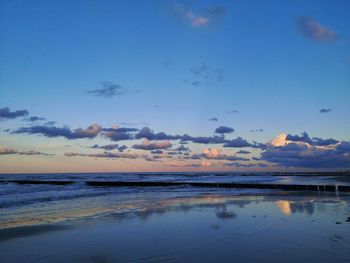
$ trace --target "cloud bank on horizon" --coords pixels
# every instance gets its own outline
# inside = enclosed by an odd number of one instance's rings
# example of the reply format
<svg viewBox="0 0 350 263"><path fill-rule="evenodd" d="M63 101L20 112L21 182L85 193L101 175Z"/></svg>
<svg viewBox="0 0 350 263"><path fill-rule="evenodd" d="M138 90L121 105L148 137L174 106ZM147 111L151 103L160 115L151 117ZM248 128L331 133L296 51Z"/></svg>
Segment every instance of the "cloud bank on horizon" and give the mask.
<svg viewBox="0 0 350 263"><path fill-rule="evenodd" d="M211 136L174 135L163 132L156 133L148 127L141 128L117 127L106 128L94 123L86 128L71 129L67 126L59 127L51 125L34 125L27 127L19 127L13 130L8 130L8 134L15 136L20 134L29 135L38 135L51 139L61 137L68 141L87 140L90 145L93 140L101 139L112 142L116 141L131 142L131 146L115 144L107 144L103 145L95 144L87 148L104 151L95 153L86 151L82 152L69 151L64 153L65 158L77 157L113 160L127 159L136 160L143 160L149 162L161 162L163 166L200 168L213 166L217 168L224 167L272 169L270 168L282 168L343 169L350 168L350 141L341 141L331 138L324 139L316 137L311 138L306 132L299 135L286 134L282 133L272 140L264 143L250 142L242 137L230 138L225 137L235 132L233 128L225 126L220 126L214 130L213 134L220 134ZM12 148L0 147L0 155L47 156L56 158L55 154L45 153L33 150L21 151ZM239 149L235 152L229 152L224 148ZM200 151L196 145L204 145ZM30 114L26 110L25 115ZM187 147L182 144L187 143Z"/></svg>

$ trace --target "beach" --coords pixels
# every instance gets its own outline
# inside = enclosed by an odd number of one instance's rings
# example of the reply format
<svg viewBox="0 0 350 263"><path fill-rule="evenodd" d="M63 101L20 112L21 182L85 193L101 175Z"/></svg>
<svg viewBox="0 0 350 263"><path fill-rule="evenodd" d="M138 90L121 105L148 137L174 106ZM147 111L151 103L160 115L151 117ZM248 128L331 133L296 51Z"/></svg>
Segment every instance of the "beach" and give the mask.
<svg viewBox="0 0 350 263"><path fill-rule="evenodd" d="M90 187L77 183L71 186L49 185L28 185L2 184L0 244L0 262L168 262L272 262L348 262L350 258L348 252L350 248L350 195L346 193L285 191L273 191L265 189L218 189L194 187ZM6 203L5 192L10 193L10 189L23 192L16 197L17 203ZM144 180L155 181L157 176L143 175ZM170 175L168 180L175 180L188 175ZM190 180L205 180L198 176ZM216 176L212 176L205 181L213 181ZM249 177L235 179L249 181Z"/></svg>

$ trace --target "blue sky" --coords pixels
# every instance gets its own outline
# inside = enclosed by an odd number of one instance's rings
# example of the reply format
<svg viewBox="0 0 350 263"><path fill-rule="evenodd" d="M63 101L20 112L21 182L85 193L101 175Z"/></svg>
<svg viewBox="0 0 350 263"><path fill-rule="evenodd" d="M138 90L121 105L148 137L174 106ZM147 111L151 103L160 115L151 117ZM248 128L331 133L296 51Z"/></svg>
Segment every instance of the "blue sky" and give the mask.
<svg viewBox="0 0 350 263"><path fill-rule="evenodd" d="M10 160L24 171L38 171L36 158L45 158L45 162L54 162L56 166L63 162L73 160L65 155L64 145L70 145L70 151L88 154L87 146L95 143L108 144L109 140L101 134L91 139L69 139L59 136L47 138L47 134L15 133L16 129L46 124L22 120L30 116L44 117L48 121L55 121L55 127L67 125L72 129L85 128L95 123L104 128L112 127L133 127L138 129L147 126L156 132L196 136L213 136L216 128L220 126L232 127L235 131L225 137L232 139L239 136L247 140L266 143L282 132L289 134L309 133L310 137L333 138L340 141L350 141L350 107L348 101L350 97L349 1L296 1L29 1L3 1L0 11L0 72L0 108L9 108L12 112L25 109L30 114L13 118L1 117L0 148L52 151L56 156L28 156L17 154L1 154L0 161L7 164L3 171L18 171L8 164ZM106 158L111 170L128 170L127 165L118 164L126 160ZM190 143L193 154L206 148L222 148L222 145L205 145ZM90 91L102 90L111 86L115 96L104 97ZM68 166L64 171L80 171L80 166L72 162L72 167ZM137 140L125 141L130 147L129 152ZM165 160L157 169L166 171ZM218 163L209 169L223 169ZM320 113L320 109L332 109L325 113ZM87 162L92 161L85 156L79 156ZM101 170L99 166L88 169ZM262 132L250 132L262 128ZM214 117L219 121L208 121Z"/></svg>

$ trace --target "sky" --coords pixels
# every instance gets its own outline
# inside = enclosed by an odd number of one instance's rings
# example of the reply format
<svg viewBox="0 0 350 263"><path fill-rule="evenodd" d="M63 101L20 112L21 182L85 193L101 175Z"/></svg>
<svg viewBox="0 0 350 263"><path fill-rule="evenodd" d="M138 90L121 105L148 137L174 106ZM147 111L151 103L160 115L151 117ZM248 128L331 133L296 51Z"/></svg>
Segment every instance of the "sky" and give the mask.
<svg viewBox="0 0 350 263"><path fill-rule="evenodd" d="M106 1L11 1L3 0L0 9L0 173L71 172L198 171L282 171L350 170L350 2L345 0L225 1Z"/></svg>

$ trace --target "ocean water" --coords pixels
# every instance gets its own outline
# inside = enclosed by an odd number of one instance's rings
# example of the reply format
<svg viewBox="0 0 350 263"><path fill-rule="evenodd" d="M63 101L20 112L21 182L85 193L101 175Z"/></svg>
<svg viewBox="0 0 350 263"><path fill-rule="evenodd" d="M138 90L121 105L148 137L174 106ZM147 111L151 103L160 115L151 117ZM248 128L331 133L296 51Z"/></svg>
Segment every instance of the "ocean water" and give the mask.
<svg viewBox="0 0 350 263"><path fill-rule="evenodd" d="M205 173L201 174L195 173L90 173L86 174L0 174L0 180L70 180L76 183L68 185L21 185L14 183L0 183L0 228L32 225L57 222L87 217L94 217L112 213L122 213L126 211L138 211L150 204L173 198L202 196L203 195L230 195L234 196L245 195L266 195L277 194L276 191L256 189L215 189L185 186L163 187L93 187L86 185L84 181L165 181L198 182L224 182L298 184L337 184L350 185L348 177L326 175L328 176L272 176L268 174L238 174L232 173L225 174Z"/></svg>

